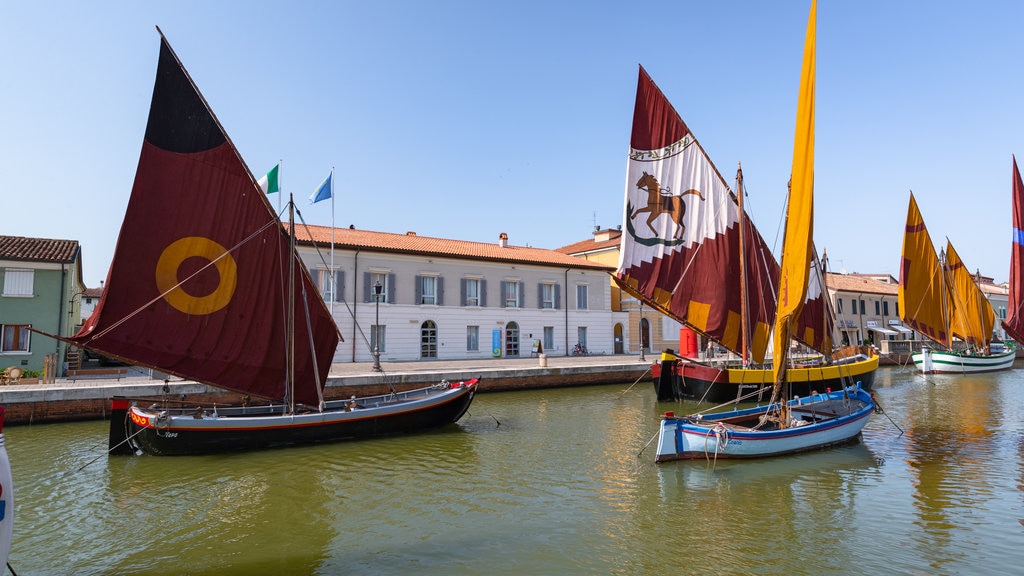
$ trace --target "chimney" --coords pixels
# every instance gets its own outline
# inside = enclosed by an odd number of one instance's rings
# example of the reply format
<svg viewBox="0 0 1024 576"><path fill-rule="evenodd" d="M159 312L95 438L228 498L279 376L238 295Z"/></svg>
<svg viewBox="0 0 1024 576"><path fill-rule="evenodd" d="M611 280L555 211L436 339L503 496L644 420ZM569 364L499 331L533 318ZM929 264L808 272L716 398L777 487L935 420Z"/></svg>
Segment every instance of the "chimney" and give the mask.
<svg viewBox="0 0 1024 576"><path fill-rule="evenodd" d="M499 246L503 248L507 248L508 246L508 236L505 232L501 232L499 235Z"/></svg>

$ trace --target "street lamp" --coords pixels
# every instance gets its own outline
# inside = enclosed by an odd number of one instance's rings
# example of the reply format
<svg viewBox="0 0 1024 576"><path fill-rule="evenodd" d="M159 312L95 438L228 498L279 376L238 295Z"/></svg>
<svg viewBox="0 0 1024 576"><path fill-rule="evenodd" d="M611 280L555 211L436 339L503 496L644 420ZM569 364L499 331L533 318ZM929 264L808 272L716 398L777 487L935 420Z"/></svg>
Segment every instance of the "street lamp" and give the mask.
<svg viewBox="0 0 1024 576"><path fill-rule="evenodd" d="M373 371L382 371L380 364L379 342L380 338L379 321L379 305L383 287L380 281L378 279L374 286L376 316L374 328L374 345L373 356L374 358Z"/></svg>
<svg viewBox="0 0 1024 576"><path fill-rule="evenodd" d="M643 316L643 303L641 300L639 303L640 318L639 321L638 332L640 347L640 361L645 362L644 343Z"/></svg>

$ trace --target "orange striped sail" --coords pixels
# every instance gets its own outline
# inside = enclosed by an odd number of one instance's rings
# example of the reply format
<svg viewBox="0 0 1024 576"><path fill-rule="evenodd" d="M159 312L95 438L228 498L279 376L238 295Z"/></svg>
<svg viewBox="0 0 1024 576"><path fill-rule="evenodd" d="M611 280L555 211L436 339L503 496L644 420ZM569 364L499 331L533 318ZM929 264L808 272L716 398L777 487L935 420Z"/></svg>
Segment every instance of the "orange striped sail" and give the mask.
<svg viewBox="0 0 1024 576"><path fill-rule="evenodd" d="M948 348L951 344L948 323L951 315L949 299L946 294L943 270L915 199L911 192L903 242L898 293L898 311L902 320L921 334Z"/></svg>
<svg viewBox="0 0 1024 576"><path fill-rule="evenodd" d="M982 292L971 274L955 251L948 239L945 258L949 291L954 304L952 316L950 320L950 330L953 336L960 338L972 346L985 347L990 343L995 320L995 313L989 301Z"/></svg>

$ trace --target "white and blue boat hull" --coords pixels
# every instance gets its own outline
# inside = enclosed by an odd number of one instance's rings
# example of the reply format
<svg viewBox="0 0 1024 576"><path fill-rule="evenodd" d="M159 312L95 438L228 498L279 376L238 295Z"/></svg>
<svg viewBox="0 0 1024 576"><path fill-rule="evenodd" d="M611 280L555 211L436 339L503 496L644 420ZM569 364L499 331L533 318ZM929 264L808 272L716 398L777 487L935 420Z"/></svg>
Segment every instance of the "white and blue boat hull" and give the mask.
<svg viewBox="0 0 1024 576"><path fill-rule="evenodd" d="M667 412L663 418L659 435L656 462L697 458L753 458L782 455L823 448L850 442L858 437L876 407L871 396L857 385L848 389L789 401L789 407L798 425L782 428L756 428L744 424L756 423L761 416L770 412L774 405L699 416L677 417Z"/></svg>

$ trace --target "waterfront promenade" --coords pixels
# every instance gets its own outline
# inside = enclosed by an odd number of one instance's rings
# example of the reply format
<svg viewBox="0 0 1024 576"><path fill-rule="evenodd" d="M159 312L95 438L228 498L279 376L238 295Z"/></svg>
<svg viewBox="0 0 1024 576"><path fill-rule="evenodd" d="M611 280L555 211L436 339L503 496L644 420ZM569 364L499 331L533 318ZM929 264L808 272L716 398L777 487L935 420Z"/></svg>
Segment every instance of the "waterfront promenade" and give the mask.
<svg viewBox="0 0 1024 576"><path fill-rule="evenodd" d="M402 390L430 385L444 380L455 381L481 377L480 393L488 392L632 382L646 376L653 357L648 354L643 362L638 355L608 355L604 356L559 356L465 360L441 360L394 362L381 362L381 372L374 371L372 362L332 364L325 393L327 400L384 393L391 389ZM240 395L173 377L169 378L155 377L147 370L129 367L124 374L111 375L110 370L90 372L86 370L72 377L58 378L52 383L21 383L0 387L0 402L6 409L6 422L11 425L107 418L109 414L111 397L118 396L140 398L183 397L198 403L214 402L222 404L239 403L242 399Z"/></svg>

